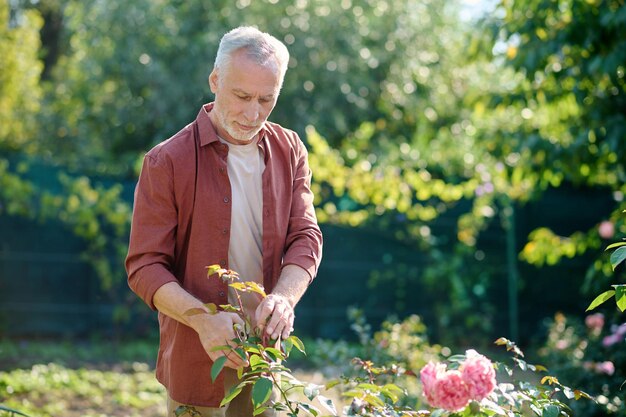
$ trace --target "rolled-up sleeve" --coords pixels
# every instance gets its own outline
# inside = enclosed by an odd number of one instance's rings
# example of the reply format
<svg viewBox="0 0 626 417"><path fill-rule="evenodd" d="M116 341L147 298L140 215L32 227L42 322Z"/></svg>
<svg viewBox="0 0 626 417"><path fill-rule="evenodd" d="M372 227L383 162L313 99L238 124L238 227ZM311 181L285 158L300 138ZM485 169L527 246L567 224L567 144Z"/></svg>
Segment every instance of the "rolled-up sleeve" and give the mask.
<svg viewBox="0 0 626 417"><path fill-rule="evenodd" d="M154 293L165 283L178 281L173 273L176 242L177 220L177 210L173 185L172 164L161 151L146 154L135 192L133 214L131 228L128 254L125 263L129 287L151 308L156 310L153 301Z"/></svg>
<svg viewBox="0 0 626 417"><path fill-rule="evenodd" d="M283 265L295 264L301 267L307 271L312 281L316 276L322 256L323 237L317 221L313 201L313 193L311 189L311 182L312 174L308 164L308 154L302 142L298 141L300 146L298 148L295 174L293 182L292 201L285 250L283 258Z"/></svg>

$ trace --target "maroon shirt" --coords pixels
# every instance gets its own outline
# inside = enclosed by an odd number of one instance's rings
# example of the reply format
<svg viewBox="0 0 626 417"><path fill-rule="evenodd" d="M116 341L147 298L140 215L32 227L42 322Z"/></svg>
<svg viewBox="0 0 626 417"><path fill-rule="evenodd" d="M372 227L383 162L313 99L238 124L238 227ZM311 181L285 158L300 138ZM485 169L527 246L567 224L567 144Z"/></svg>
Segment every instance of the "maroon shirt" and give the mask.
<svg viewBox="0 0 626 417"><path fill-rule="evenodd" d="M195 120L171 138L156 146L146 154L136 189L129 248L126 264L129 287L154 310L153 295L163 284L177 282L190 293L205 303L224 304L228 302L226 285L215 277L207 278L206 265L219 264L227 269L231 214L231 191L227 171L228 146L220 142L209 116L213 104L203 106ZM260 132L258 145L263 152L265 167L262 177L263 193L263 281L266 291L271 292L279 277L283 266L293 264L304 268L313 280L317 272L322 252L322 235L317 223L310 186L311 174L308 164L306 148L296 133L267 121ZM175 320L159 313L160 343L156 372L157 378L167 389L173 399L184 404L217 407L224 395L222 378L212 384L210 374L212 363L203 348L195 331Z"/></svg>

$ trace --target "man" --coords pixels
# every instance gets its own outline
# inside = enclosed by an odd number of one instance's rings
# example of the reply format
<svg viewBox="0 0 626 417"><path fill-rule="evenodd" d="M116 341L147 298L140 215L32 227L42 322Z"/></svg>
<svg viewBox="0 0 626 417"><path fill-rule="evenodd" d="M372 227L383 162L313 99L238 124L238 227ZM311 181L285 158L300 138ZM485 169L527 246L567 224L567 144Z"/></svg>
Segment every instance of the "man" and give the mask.
<svg viewBox="0 0 626 417"><path fill-rule="evenodd" d="M227 352L211 350L216 346L225 345L235 337L234 325L243 323L238 315L222 311L211 315L203 303L228 304L228 287L219 278L207 279L205 267L215 264L237 271L244 280L262 283L269 295L261 301L253 298L244 300L252 322L270 338L287 337L293 329L294 307L316 274L321 259L322 237L314 211L306 149L296 133L267 120L277 101L289 59L287 48L274 37L250 27L239 27L227 33L221 40L208 82L216 100L203 106L195 120L171 138L159 144L146 154L136 189L129 250L126 262L129 286L152 308L159 311L160 341L156 375L168 392L168 417L181 404L193 406L204 415L251 416L250 399L232 402L226 410L217 408L224 395L224 374L230 385L236 368L246 364L236 355L227 356L225 372L212 384L210 375L211 363ZM184 314L202 308L207 314Z"/></svg>

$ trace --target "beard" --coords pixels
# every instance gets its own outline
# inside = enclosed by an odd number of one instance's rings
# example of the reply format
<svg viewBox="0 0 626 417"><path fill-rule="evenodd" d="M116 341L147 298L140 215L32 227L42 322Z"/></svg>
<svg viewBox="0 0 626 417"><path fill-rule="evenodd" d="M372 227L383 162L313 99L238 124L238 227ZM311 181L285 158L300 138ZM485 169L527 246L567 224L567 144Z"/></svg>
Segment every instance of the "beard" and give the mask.
<svg viewBox="0 0 626 417"><path fill-rule="evenodd" d="M260 124L252 130L242 130L237 127L237 123L228 121L224 113L218 109L213 108L213 111L215 111L218 121L221 126L226 132L231 137L237 141L242 142L249 142L258 134L262 127L262 123Z"/></svg>

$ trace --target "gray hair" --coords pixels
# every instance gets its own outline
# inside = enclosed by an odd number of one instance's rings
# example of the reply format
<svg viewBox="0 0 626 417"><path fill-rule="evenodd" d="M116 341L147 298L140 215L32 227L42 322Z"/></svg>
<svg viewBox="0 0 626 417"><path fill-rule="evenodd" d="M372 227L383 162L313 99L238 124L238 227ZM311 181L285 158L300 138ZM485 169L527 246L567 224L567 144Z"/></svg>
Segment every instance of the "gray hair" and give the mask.
<svg viewBox="0 0 626 417"><path fill-rule="evenodd" d="M234 52L243 49L246 51L246 56L260 65L267 65L270 59L274 58L278 67L280 79L279 85L281 86L287 69L289 58L289 53L286 46L279 40L270 34L260 31L254 27L242 26L231 30L224 35L221 40L219 45L214 64L214 69L224 68L230 60Z"/></svg>

